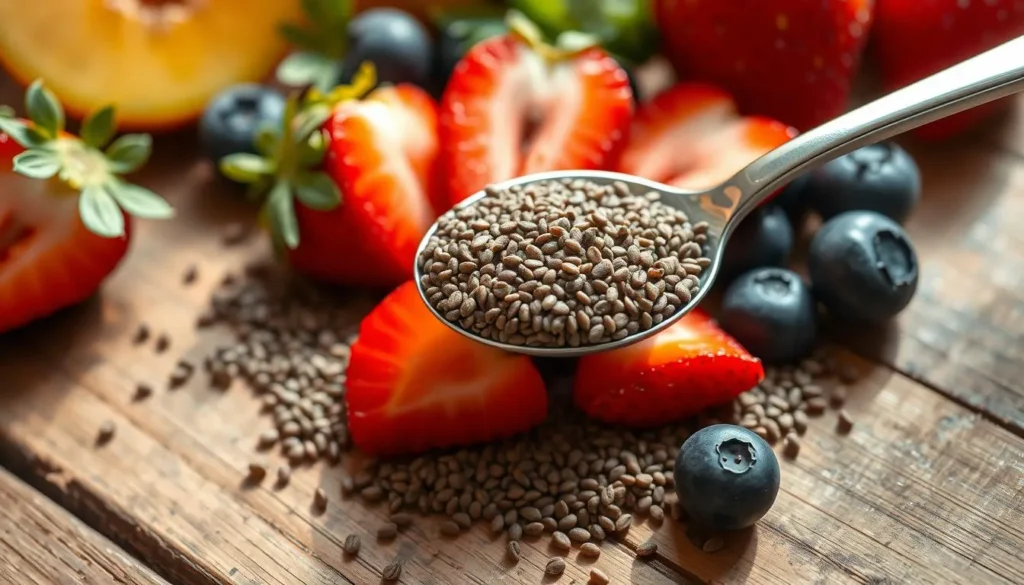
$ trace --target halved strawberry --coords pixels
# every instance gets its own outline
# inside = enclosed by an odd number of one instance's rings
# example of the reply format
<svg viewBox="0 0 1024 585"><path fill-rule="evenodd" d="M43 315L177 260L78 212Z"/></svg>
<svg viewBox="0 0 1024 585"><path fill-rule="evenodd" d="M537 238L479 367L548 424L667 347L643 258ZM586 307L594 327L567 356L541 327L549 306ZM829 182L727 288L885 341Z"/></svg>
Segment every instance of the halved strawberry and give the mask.
<svg viewBox="0 0 1024 585"><path fill-rule="evenodd" d="M290 262L300 271L324 281L346 285L391 287L411 278L416 246L437 215L431 201L435 190L438 144L436 103L422 90L410 84L378 89L362 100L346 101L337 107L327 125L332 139L323 165L342 193L341 205L331 210L315 210L298 201L296 211L301 238L298 246L289 252Z"/></svg>
<svg viewBox="0 0 1024 585"><path fill-rule="evenodd" d="M174 214L169 205L150 191L127 183L116 173L130 172L144 163L149 153L150 137L143 135L126 135L102 152L114 133L112 108L85 119L82 140L64 132L62 107L38 81L29 87L26 103L31 120L16 119L5 109L0 109L0 287L0 332L16 328L89 298L124 257L128 249L131 231L129 214L160 219Z"/></svg>
<svg viewBox="0 0 1024 585"><path fill-rule="evenodd" d="M442 157L448 184L449 204L455 204L492 183L535 172L574 169L606 169L612 164L628 131L633 109L632 93L627 74L611 56L596 47L568 53L539 44L528 25L519 24L518 32L486 40L474 46L457 65L444 93L441 106L441 131Z"/></svg>
<svg viewBox="0 0 1024 585"><path fill-rule="evenodd" d="M619 171L689 189L698 190L714 186L726 180L749 163L795 136L796 130L779 122L763 117L740 117L730 94L716 86L699 83L680 83L664 91L640 108L634 120L629 139L620 159Z"/></svg>
<svg viewBox="0 0 1024 585"><path fill-rule="evenodd" d="M574 386L574 403L592 417L609 423L636 426L650 426L672 422L696 414L709 407L727 402L758 384L765 377L762 364L726 333L704 312L697 310L686 315L677 323L655 336L624 348L589 355L580 359Z"/></svg>
<svg viewBox="0 0 1024 585"><path fill-rule="evenodd" d="M346 399L349 431L354 442L360 449L375 455L408 453L502 438L527 430L543 421L547 410L547 396L543 380L529 358L495 349L457 334L435 318L420 299L414 282L407 282L389 295L363 320L357 342L353 345L347 376Z"/></svg>

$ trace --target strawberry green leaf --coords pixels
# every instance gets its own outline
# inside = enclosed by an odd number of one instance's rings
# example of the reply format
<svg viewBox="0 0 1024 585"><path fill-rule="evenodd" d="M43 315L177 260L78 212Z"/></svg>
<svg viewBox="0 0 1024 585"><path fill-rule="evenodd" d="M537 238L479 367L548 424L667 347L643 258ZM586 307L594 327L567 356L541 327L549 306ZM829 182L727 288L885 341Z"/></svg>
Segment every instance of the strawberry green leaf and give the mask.
<svg viewBox="0 0 1024 585"><path fill-rule="evenodd" d="M317 52L305 51L300 51L288 55L279 65L276 71L276 78L283 84L296 87L311 85L326 91L333 87L340 75L340 66L336 60Z"/></svg>
<svg viewBox="0 0 1024 585"><path fill-rule="evenodd" d="M336 208L341 201L341 193L336 183L325 172L310 172L299 176L295 182L295 190L297 198L305 205L315 210L326 211Z"/></svg>
<svg viewBox="0 0 1024 585"><path fill-rule="evenodd" d="M79 198L79 211L83 224L91 231L97 235L108 238L124 236L124 217L120 208L112 195L101 186L91 185L83 189Z"/></svg>
<svg viewBox="0 0 1024 585"><path fill-rule="evenodd" d="M135 185L119 181L109 185L107 190L114 198L123 210L136 217L151 219L165 219L173 217L175 213L170 204L149 189Z"/></svg>
<svg viewBox="0 0 1024 585"><path fill-rule="evenodd" d="M296 25L289 23L281 23L278 28L279 34L289 43L297 47L304 49L314 50L318 49L318 39L308 31Z"/></svg>
<svg viewBox="0 0 1024 585"><path fill-rule="evenodd" d="M324 159L330 139L329 132L325 129L320 129L319 131L312 133L308 139L298 145L298 151L297 156L299 164L304 168L309 168L319 165Z"/></svg>
<svg viewBox="0 0 1024 585"><path fill-rule="evenodd" d="M47 140L40 136L38 132L31 128L21 120L0 117L0 131L8 135L23 147L28 148L41 145Z"/></svg>
<svg viewBox="0 0 1024 585"><path fill-rule="evenodd" d="M263 176L273 174L275 170L271 161L257 155L246 153L236 153L224 157L220 162L220 170L231 179L243 183L252 183L258 180Z"/></svg>
<svg viewBox="0 0 1024 585"><path fill-rule="evenodd" d="M64 110L52 92L45 88L41 79L38 79L31 84L27 90L25 99L27 111L30 119L39 131L48 138L55 138L64 130L65 122Z"/></svg>
<svg viewBox="0 0 1024 585"><path fill-rule="evenodd" d="M277 129L268 125L264 125L258 129L254 142L257 150L262 156L273 156L278 142L279 135Z"/></svg>
<svg viewBox="0 0 1024 585"><path fill-rule="evenodd" d="M113 106L106 106L94 112L87 117L82 124L81 135L82 140L87 144L95 148L102 148L107 145L113 136L116 130L115 121L114 117L115 113Z"/></svg>
<svg viewBox="0 0 1024 585"><path fill-rule="evenodd" d="M273 232L289 249L295 249L299 243L299 233L298 224L291 192L291 187L287 181L278 181L271 190L267 203L270 215Z"/></svg>
<svg viewBox="0 0 1024 585"><path fill-rule="evenodd" d="M36 179L47 179L52 177L57 174L61 167L61 162L59 156L54 152L50 150L38 149L31 149L23 152L14 157L13 161L14 165L14 171L25 176Z"/></svg>
<svg viewBox="0 0 1024 585"><path fill-rule="evenodd" d="M116 140L105 150L111 169L115 172L121 174L132 172L142 167L150 157L152 146L152 137L147 134L126 134Z"/></svg>
<svg viewBox="0 0 1024 585"><path fill-rule="evenodd" d="M0 105L0 118L10 118L14 116L14 110L10 106L4 105Z"/></svg>

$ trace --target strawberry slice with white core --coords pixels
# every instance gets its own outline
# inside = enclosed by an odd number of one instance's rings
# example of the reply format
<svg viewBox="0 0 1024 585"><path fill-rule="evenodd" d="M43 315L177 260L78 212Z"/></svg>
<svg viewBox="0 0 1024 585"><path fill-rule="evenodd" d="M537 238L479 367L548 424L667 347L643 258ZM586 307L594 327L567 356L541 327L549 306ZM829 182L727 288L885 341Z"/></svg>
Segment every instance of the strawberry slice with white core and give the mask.
<svg viewBox="0 0 1024 585"><path fill-rule="evenodd" d="M441 107L441 141L450 202L454 204L493 183L536 172L577 169L606 169L612 165L626 136L633 111L633 99L627 74L613 58L599 48L564 51L547 46L535 40L526 24L522 31L484 41L473 47L456 67L443 96Z"/></svg>
<svg viewBox="0 0 1024 585"><path fill-rule="evenodd" d="M711 85L695 83L680 83L664 91L639 110L634 120L629 139L620 159L619 171L693 190L707 189L722 183L751 162L794 137L797 131L781 123L761 116L741 117L731 96L723 90Z"/></svg>
<svg viewBox="0 0 1024 585"><path fill-rule="evenodd" d="M547 396L543 380L528 357L505 352L467 338L453 331L434 317L420 298L415 282L408 282L393 292L363 320L357 342L353 346L348 370L346 399L349 431L356 446L370 454L383 455L419 452L434 448L462 445L503 438L527 430L543 421L547 411Z"/></svg>

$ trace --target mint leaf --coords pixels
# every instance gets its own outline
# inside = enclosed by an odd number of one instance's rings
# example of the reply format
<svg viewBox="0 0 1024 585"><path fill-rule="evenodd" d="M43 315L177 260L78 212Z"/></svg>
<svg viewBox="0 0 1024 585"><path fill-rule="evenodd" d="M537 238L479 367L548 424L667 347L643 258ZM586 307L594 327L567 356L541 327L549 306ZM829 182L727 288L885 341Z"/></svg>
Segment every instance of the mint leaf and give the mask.
<svg viewBox="0 0 1024 585"><path fill-rule="evenodd" d="M79 198L79 211L83 224L91 231L99 236L108 238L124 236L124 217L120 208L112 195L101 186L91 185L83 189Z"/></svg>
<svg viewBox="0 0 1024 585"><path fill-rule="evenodd" d="M121 208L131 215L142 218L153 219L166 219L174 216L175 212L168 202L152 191L140 186L123 182L118 182L108 186L107 190L114 198Z"/></svg>
<svg viewBox="0 0 1024 585"><path fill-rule="evenodd" d="M13 167L14 171L24 176L36 179L47 179L53 177L61 169L61 164L59 156L54 151L39 149L31 149L23 152L14 157L13 162Z"/></svg>
<svg viewBox="0 0 1024 585"><path fill-rule="evenodd" d="M341 201L341 193L336 183L325 172L312 172L301 175L297 179L295 185L296 196L303 204L312 209L322 211L328 211L337 207Z"/></svg>
<svg viewBox="0 0 1024 585"><path fill-rule="evenodd" d="M45 88L41 79L38 79L31 84L27 90L25 99L28 115L38 130L47 138L56 138L65 126L65 115L62 107L52 92Z"/></svg>
<svg viewBox="0 0 1024 585"><path fill-rule="evenodd" d="M272 175L275 170L273 164L268 160L257 155L246 153L234 153L221 159L219 166L222 173L229 178L240 183L253 183L266 175Z"/></svg>
<svg viewBox="0 0 1024 585"><path fill-rule="evenodd" d="M152 137L147 134L128 134L122 136L113 142L105 151L112 171L121 174L133 172L143 166L150 156L152 147Z"/></svg>
<svg viewBox="0 0 1024 585"><path fill-rule="evenodd" d="M285 181L278 181L271 190L267 203L271 221L272 232L290 249L296 248L299 243L299 235L297 218L295 214L294 203L289 183Z"/></svg>
<svg viewBox="0 0 1024 585"><path fill-rule="evenodd" d="M95 148L101 148L105 146L113 136L116 129L114 116L115 112L113 106L106 106L92 113L84 120L81 131L81 137L85 143Z"/></svg>

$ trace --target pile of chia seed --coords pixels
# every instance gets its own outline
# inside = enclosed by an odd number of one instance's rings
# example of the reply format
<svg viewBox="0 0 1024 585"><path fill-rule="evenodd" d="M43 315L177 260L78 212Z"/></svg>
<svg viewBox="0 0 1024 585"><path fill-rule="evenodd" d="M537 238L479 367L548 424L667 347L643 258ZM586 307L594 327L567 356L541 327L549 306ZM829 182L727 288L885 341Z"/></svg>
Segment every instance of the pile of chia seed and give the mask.
<svg viewBox="0 0 1024 585"><path fill-rule="evenodd" d="M503 190L489 188L485 198L470 206L453 209L438 219L438 228L418 260L423 275L419 283L432 307L449 321L474 334L508 344L544 347L574 347L603 344L651 329L689 303L700 288L700 276L710 262L705 253L707 223L692 224L684 213L660 202L658 192L637 194L621 181L606 186L580 179L536 182Z"/></svg>

